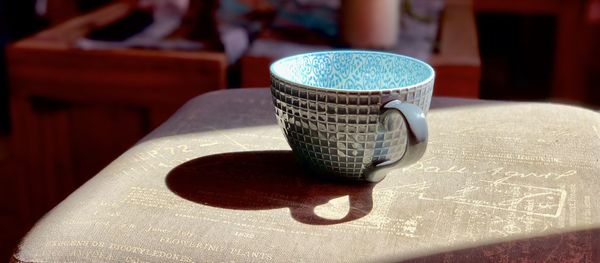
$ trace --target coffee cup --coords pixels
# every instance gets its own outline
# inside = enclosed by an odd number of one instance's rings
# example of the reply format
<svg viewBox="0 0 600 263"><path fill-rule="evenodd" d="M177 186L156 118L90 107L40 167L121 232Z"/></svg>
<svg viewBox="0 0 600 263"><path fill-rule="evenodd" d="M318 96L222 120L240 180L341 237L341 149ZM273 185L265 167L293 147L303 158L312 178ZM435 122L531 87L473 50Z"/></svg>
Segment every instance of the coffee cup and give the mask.
<svg viewBox="0 0 600 263"><path fill-rule="evenodd" d="M431 66L424 62L407 56L382 52L353 50L306 53L284 58L273 63L270 68L271 90L276 117L293 152L310 168L322 174L339 178L375 182L382 180L391 169L406 166L419 160L425 152L428 136L426 116L432 96L435 73Z"/></svg>

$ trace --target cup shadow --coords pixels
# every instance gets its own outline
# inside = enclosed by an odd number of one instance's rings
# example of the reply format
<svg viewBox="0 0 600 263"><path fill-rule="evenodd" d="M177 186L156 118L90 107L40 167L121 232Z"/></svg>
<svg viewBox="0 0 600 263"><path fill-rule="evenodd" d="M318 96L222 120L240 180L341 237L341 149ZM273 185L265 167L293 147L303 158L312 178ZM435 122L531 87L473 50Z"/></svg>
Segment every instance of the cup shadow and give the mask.
<svg viewBox="0 0 600 263"><path fill-rule="evenodd" d="M181 197L199 204L228 209L245 210L259 210L283 208L289 208L291 217L300 223L319 225L338 224L362 218L371 212L373 206L372 195L373 183L336 181L320 177L305 170L296 160L291 151L255 151L218 154L199 158L188 161L176 167L170 171L166 178L166 183L169 189ZM315 213L315 207L326 204L331 200L346 196L349 200L349 208L346 215L342 218L333 219L320 216Z"/></svg>

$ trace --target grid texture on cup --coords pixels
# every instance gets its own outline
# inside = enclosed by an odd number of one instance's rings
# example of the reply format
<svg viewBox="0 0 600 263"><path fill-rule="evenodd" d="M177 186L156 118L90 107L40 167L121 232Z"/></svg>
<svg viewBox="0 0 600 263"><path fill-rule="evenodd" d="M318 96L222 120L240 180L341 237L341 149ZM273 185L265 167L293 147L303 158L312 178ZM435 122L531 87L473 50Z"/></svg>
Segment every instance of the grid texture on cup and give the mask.
<svg viewBox="0 0 600 263"><path fill-rule="evenodd" d="M407 139L405 123L398 113L386 119L396 125L396 128L389 130L385 128L391 126L383 123L380 117L382 104L391 98L417 105L426 113L429 109L433 88L433 81L415 87L398 89L363 91L348 91L314 88L290 83L271 74L271 90L277 119L291 147L300 157L319 170L332 174L352 179L361 179L366 171L375 164L390 160L397 160L404 154Z"/></svg>

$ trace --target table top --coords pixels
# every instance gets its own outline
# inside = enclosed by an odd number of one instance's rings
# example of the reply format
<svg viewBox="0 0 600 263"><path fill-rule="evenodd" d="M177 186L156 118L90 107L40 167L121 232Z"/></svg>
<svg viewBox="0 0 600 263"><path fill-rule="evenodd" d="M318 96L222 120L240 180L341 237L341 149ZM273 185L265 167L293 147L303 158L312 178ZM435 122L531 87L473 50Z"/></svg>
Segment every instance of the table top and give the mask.
<svg viewBox="0 0 600 263"><path fill-rule="evenodd" d="M28 262L53 261L119 261L131 260L196 262L213 261L258 261L283 262L291 260L346 262L419 260L423 262L450 260L479 262L483 260L563 260L577 258L597 262L600 248L600 202L597 192L600 187L600 114L580 108L554 104L502 102L444 98L434 98L428 117L430 137L427 153L418 164L392 171L382 182L375 184L345 184L321 180L304 173L297 165L275 120L268 89L242 89L213 92L197 97L186 104L164 124L117 159L46 215L25 237L13 259Z"/></svg>

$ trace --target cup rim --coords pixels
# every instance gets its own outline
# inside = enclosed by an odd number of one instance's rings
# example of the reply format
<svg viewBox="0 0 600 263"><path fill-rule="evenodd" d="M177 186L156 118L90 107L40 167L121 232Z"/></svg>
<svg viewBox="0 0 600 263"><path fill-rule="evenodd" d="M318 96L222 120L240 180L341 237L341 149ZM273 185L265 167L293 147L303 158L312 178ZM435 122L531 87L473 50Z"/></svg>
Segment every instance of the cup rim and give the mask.
<svg viewBox="0 0 600 263"><path fill-rule="evenodd" d="M434 80L435 76L435 71L431 65L421 60L408 56L389 52L366 50L356 50L352 49L350 50L334 50L311 52L294 55L281 58L271 63L269 70L271 75L282 81L305 88L321 91L331 91L353 93L379 92L386 91L407 89L422 86ZM429 70L431 74L424 80L413 84L402 86L379 89L367 89L363 90L335 88L331 87L320 87L308 85L291 80L275 73L274 68L276 65L285 61L299 57L310 55L321 54L323 53L352 53L375 54L381 54L389 56L393 56L412 61L422 65Z"/></svg>

